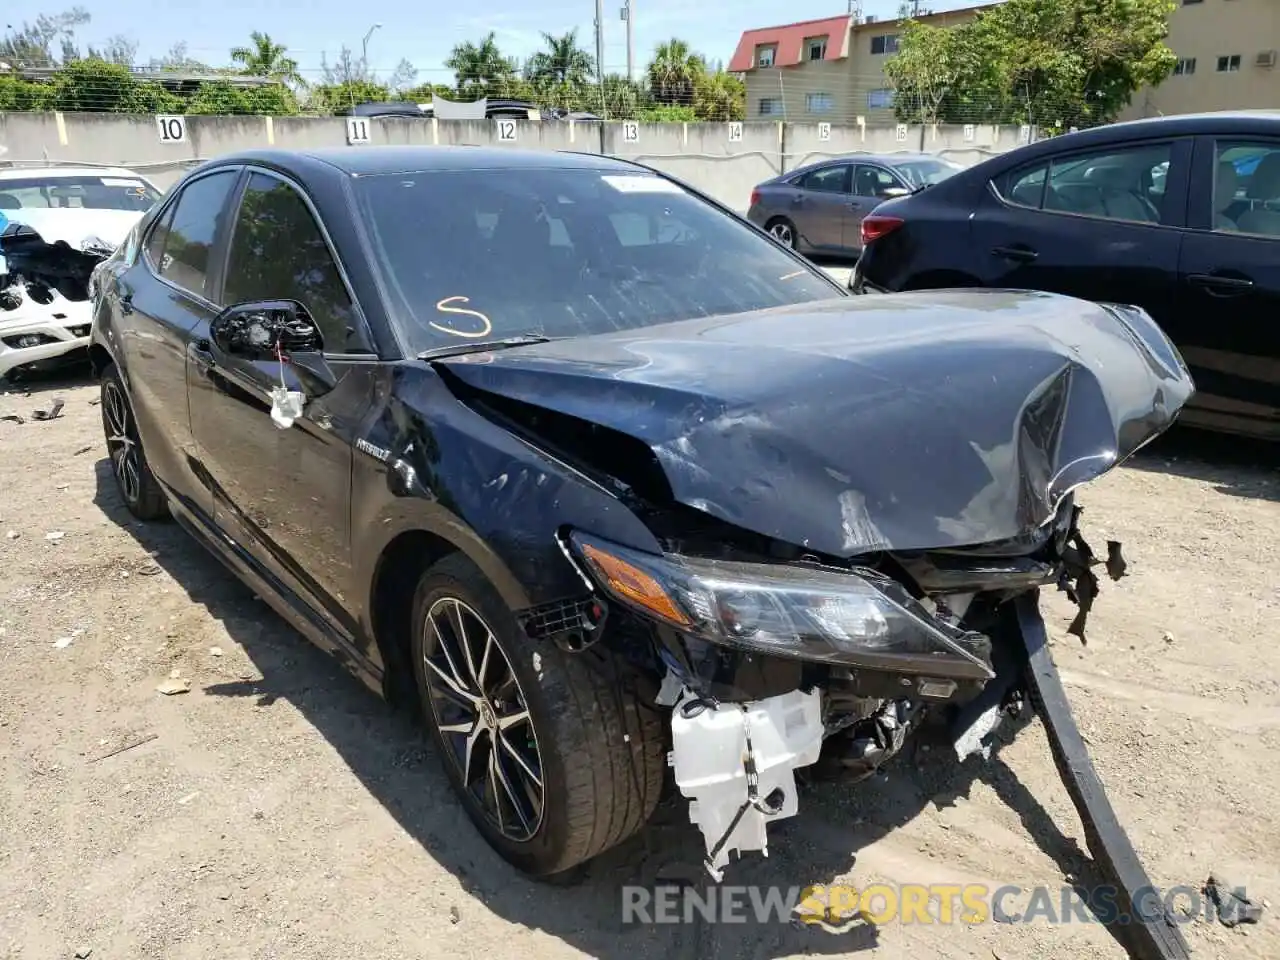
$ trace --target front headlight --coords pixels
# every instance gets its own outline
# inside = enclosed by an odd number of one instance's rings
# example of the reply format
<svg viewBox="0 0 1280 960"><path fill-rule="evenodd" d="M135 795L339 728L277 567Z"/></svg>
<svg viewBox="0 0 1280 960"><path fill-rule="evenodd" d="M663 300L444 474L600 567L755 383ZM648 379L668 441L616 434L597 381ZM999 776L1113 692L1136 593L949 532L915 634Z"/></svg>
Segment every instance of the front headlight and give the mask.
<svg viewBox="0 0 1280 960"><path fill-rule="evenodd" d="M988 664L964 645L965 633L937 620L896 582L866 568L849 572L791 565L717 561L669 554L653 555L575 532L569 538L574 552L595 584L618 601L687 633L713 643L784 657L880 670L953 678L988 679L995 675Z"/></svg>

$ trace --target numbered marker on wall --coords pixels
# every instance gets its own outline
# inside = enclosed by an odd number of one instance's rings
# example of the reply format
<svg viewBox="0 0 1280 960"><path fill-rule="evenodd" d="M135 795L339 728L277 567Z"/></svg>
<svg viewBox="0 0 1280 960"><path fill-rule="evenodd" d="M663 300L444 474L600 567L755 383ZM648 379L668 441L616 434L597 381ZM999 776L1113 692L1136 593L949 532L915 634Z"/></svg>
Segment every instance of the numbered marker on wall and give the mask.
<svg viewBox="0 0 1280 960"><path fill-rule="evenodd" d="M639 131L638 122L634 121L625 121L623 124L623 133L624 141L630 143L638 142L639 137Z"/></svg>
<svg viewBox="0 0 1280 960"><path fill-rule="evenodd" d="M900 124L896 126L896 140L899 142L906 142L908 135L908 126L904 124Z"/></svg>
<svg viewBox="0 0 1280 960"><path fill-rule="evenodd" d="M829 141L831 133L831 124L828 122L820 122L818 125L818 137L819 141Z"/></svg>
<svg viewBox="0 0 1280 960"><path fill-rule="evenodd" d="M371 139L370 122L367 118L357 117L348 117L346 121L347 143L351 145L369 143Z"/></svg>
<svg viewBox="0 0 1280 960"><path fill-rule="evenodd" d="M165 115L157 115L156 119L160 143L185 143L187 139L185 116Z"/></svg>
<svg viewBox="0 0 1280 960"><path fill-rule="evenodd" d="M975 139L975 125L971 124L965 124L963 128L963 138L965 142L973 142Z"/></svg>
<svg viewBox="0 0 1280 960"><path fill-rule="evenodd" d="M496 119L497 138L499 142L515 142L517 139L517 121L513 119Z"/></svg>
<svg viewBox="0 0 1280 960"><path fill-rule="evenodd" d="M741 142L743 138L743 126L741 122L730 122L728 125L728 140L731 142Z"/></svg>

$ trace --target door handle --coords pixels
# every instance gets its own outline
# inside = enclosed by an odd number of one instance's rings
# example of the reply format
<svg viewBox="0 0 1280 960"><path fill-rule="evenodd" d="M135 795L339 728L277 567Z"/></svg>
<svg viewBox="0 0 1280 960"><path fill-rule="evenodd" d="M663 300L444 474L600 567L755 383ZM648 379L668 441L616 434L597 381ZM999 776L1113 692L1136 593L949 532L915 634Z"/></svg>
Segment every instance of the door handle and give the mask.
<svg viewBox="0 0 1280 960"><path fill-rule="evenodd" d="M1204 289L1210 296L1223 297L1237 296L1245 293L1253 287L1254 283L1251 279L1239 277L1231 277L1209 274L1192 274L1187 277L1189 282Z"/></svg>
<svg viewBox="0 0 1280 960"><path fill-rule="evenodd" d="M127 293L120 296L119 301L120 312L125 315L131 315L134 311L132 303L133 297L133 293Z"/></svg>
<svg viewBox="0 0 1280 960"><path fill-rule="evenodd" d="M1029 263L1035 261L1038 257L1038 252L1026 247L996 246L992 250L993 254L1001 258L1021 263Z"/></svg>

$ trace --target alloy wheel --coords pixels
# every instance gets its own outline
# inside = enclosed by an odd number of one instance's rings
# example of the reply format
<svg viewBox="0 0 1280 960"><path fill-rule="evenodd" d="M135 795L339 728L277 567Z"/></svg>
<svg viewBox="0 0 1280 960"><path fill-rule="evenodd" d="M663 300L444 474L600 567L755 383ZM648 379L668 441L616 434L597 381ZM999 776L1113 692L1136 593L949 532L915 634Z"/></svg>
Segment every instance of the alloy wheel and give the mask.
<svg viewBox="0 0 1280 960"><path fill-rule="evenodd" d="M770 233L778 240L788 246L793 246L793 234L790 225L784 222L778 222L770 229Z"/></svg>
<svg viewBox="0 0 1280 960"><path fill-rule="evenodd" d="M430 606L422 623L424 670L434 720L461 777L463 788L479 805L494 828L511 841L524 842L536 835L544 815L543 765L527 702L508 658L492 630L474 609L456 598L442 597Z"/></svg>
<svg viewBox="0 0 1280 960"><path fill-rule="evenodd" d="M103 405L107 447L115 476L123 496L130 503L136 503L141 495L141 467L138 444L132 426L130 407L121 387L115 382L108 382L103 389Z"/></svg>

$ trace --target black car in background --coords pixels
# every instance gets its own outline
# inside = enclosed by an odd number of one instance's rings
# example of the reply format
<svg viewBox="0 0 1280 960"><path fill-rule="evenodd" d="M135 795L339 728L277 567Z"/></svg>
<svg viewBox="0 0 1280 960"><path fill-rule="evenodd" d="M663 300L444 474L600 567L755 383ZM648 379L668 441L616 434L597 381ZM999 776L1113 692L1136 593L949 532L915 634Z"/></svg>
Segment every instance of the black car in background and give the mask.
<svg viewBox="0 0 1280 960"><path fill-rule="evenodd" d="M926 191L882 204L861 226L864 251L849 281L854 293L965 286L1038 289L1095 300L1131 303L1145 308L1178 345L1194 376L1197 392L1179 422L1218 431L1280 440L1280 112L1259 111L1178 116L1121 123L1042 141L976 165Z"/></svg>

